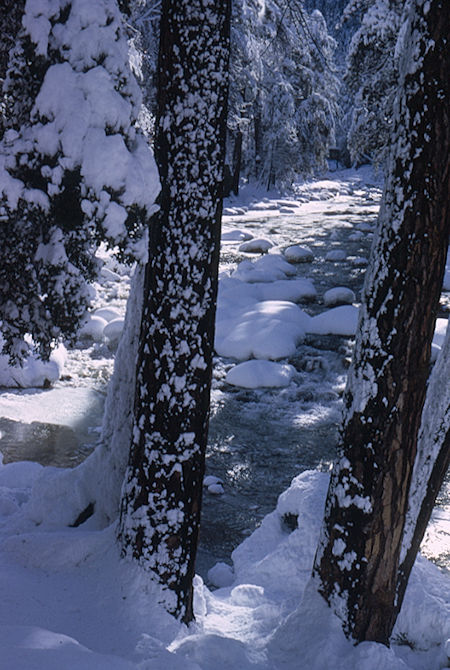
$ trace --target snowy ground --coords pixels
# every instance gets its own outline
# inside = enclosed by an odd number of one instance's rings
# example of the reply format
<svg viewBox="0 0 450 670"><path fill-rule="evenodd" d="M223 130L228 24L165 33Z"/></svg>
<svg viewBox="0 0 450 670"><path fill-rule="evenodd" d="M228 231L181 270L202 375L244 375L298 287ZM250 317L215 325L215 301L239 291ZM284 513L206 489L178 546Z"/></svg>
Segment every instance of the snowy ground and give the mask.
<svg viewBox="0 0 450 670"><path fill-rule="evenodd" d="M196 592L196 625L189 631L181 629L157 607L158 590L117 558L113 527L100 530L88 522L79 528L58 527L42 521L49 498L38 490L43 467L35 463L11 463L0 468L0 599L0 667L5 670L115 668L217 670L223 668L341 670L404 669L438 670L449 665L444 643L450 636L450 581L447 574L422 558L416 565L395 634L397 644L390 651L371 643L352 648L308 584L328 476L326 472L333 456L342 394L356 324L357 308L380 196L379 184L369 171L333 173L330 179L301 186L290 199L244 191L237 202L229 202L224 216L211 427L200 556ZM5 390L0 397L0 447L7 461L29 459L45 465L72 466L84 458L95 442L114 351L121 329L129 283L128 270L107 260L92 316L75 351L59 352L50 367L43 369L36 363L19 374L0 364L1 381L26 386L50 380L51 389ZM443 495L422 551L448 568L450 562L448 489ZM449 301L446 293L436 335L436 353L445 331ZM300 520L298 527L288 522L297 515ZM445 284L450 291L450 271Z"/></svg>

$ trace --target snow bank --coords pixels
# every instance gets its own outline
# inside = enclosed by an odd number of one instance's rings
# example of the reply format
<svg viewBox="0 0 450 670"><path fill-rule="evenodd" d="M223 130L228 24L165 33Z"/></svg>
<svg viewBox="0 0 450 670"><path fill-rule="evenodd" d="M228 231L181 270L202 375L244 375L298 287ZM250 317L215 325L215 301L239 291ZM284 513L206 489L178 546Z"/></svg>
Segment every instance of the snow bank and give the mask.
<svg viewBox="0 0 450 670"><path fill-rule="evenodd" d="M413 571L395 633L396 639L408 642L409 647L393 644L391 649L371 642L355 647L344 637L340 623L318 595L310 577L329 478L327 472L303 472L279 498L276 509L264 518L261 526L233 552L234 569L221 562L210 571L210 580L222 588L211 593L197 576L195 598L196 624L188 630L180 625L157 604L161 598L160 588L142 570L120 559L115 539L115 524L100 530L94 516L78 528L67 528L67 523L41 524L42 514L51 515L56 502L64 511L60 518L70 518L71 500L63 491L67 472L26 462L0 466L0 501L10 500L11 506L0 505L0 598L9 605L0 611L0 654L7 670L61 670L100 670L114 668L121 670L229 670L297 670L299 661L309 670L429 670L438 670L446 664L445 641L450 634L450 585L448 577L424 559L419 559Z"/></svg>
<svg viewBox="0 0 450 670"><path fill-rule="evenodd" d="M66 349L61 343L52 353L48 362L39 359L33 354L30 355L22 366L10 366L8 356L4 355L0 355L0 386L11 388L19 388L42 387L51 384L60 378L63 370L66 358ZM2 339L0 334L0 351L3 345Z"/></svg>

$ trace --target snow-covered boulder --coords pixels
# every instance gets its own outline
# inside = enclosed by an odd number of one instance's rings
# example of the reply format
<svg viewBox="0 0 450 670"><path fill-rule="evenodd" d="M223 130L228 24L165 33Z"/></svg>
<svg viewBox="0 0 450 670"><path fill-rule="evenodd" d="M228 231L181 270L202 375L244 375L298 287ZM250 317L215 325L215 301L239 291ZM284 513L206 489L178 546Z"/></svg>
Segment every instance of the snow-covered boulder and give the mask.
<svg viewBox="0 0 450 670"><path fill-rule="evenodd" d="M244 388L252 389L262 387L281 388L289 385L295 373L295 369L292 365L276 363L271 361L261 360L251 360L242 363L234 367L227 373L225 381L232 385Z"/></svg>
<svg viewBox="0 0 450 670"><path fill-rule="evenodd" d="M331 334L347 336L354 336L356 332L358 317L358 308L351 305L343 305L331 309L317 316L311 318L307 332L322 335Z"/></svg>
<svg viewBox="0 0 450 670"><path fill-rule="evenodd" d="M344 287L335 287L327 291L326 291L323 298L325 306L332 307L338 305L347 304L351 304L357 299L354 293L351 289Z"/></svg>
<svg viewBox="0 0 450 670"><path fill-rule="evenodd" d="M345 260L346 260L347 256L346 252L343 250L331 250L326 254L325 259L326 261L335 262L341 262Z"/></svg>
<svg viewBox="0 0 450 670"><path fill-rule="evenodd" d="M310 262L314 259L314 255L312 251L308 246L298 245L293 245L284 249L284 255L287 260L293 263L297 263Z"/></svg>
<svg viewBox="0 0 450 670"><path fill-rule="evenodd" d="M239 251L243 252L254 253L266 253L270 248L274 246L272 242L265 238L256 238L245 242L239 246Z"/></svg>

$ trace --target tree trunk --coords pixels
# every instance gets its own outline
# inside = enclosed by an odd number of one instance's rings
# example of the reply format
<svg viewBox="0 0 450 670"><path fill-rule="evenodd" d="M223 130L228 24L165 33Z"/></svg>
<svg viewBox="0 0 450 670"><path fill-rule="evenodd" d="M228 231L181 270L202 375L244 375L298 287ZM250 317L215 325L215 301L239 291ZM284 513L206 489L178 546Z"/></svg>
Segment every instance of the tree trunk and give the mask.
<svg viewBox="0 0 450 670"><path fill-rule="evenodd" d="M124 554L133 558L153 573L165 589L167 610L188 623L192 618L192 583L198 535L208 423L220 235L222 177L225 148L230 1L217 3L213 0L163 0L161 9L156 154L162 186L159 202L161 209L150 225L150 252L145 281L144 304L137 369L134 434L123 492L119 535Z"/></svg>
<svg viewBox="0 0 450 670"><path fill-rule="evenodd" d="M377 234L367 275L354 356L345 395L339 457L333 472L327 498L324 524L314 566L319 590L343 621L345 632L357 641L374 640L388 644L404 590L398 593L399 565L412 471L416 457L417 440L429 371L431 345L443 276L450 228L449 195L449 135L450 131L448 77L450 54L446 41L449 33L449 4L443 0L418 0L412 8L404 45L403 78L396 109L392 157Z"/></svg>
<svg viewBox="0 0 450 670"><path fill-rule="evenodd" d="M398 612L402 603L409 576L434 506L436 498L445 478L450 462L450 329L448 326L445 341L430 377L418 440L417 455L414 467L410 491L408 511L406 519L400 559L397 606Z"/></svg>

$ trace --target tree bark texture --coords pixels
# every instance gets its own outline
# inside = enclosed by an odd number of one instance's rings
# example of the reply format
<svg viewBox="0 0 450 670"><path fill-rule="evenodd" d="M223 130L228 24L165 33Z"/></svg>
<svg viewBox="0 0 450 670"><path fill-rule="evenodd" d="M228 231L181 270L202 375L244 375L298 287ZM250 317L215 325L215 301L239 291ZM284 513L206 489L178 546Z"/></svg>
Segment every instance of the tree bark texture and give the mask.
<svg viewBox="0 0 450 670"><path fill-rule="evenodd" d="M407 514L400 558L397 606L399 610L406 589L409 576L432 513L436 498L444 481L450 462L450 328L447 327L446 337L430 377L418 440L417 454L412 477Z"/></svg>
<svg viewBox="0 0 450 670"><path fill-rule="evenodd" d="M448 3L444 0L418 1L413 4L405 37L401 87L397 100L390 167L378 227L366 280L354 355L345 394L339 456L333 471L327 498L324 524L314 566L320 592L341 618L347 635L358 641L373 640L388 644L404 591L398 591L399 563L412 471L416 457L418 434L429 372L431 346L443 276L450 229L449 194L449 135L450 131L448 78L450 51L446 40L450 32Z"/></svg>
<svg viewBox="0 0 450 670"><path fill-rule="evenodd" d="M145 281L143 314L138 357L134 432L123 492L119 535L124 555L132 557L153 573L164 589L166 609L188 623L192 618L192 585L199 527L205 452L207 438L220 236L222 177L225 146L228 75L230 3L211 0L163 0L161 11L157 132L155 154L161 178L160 212L151 220L149 255Z"/></svg>

